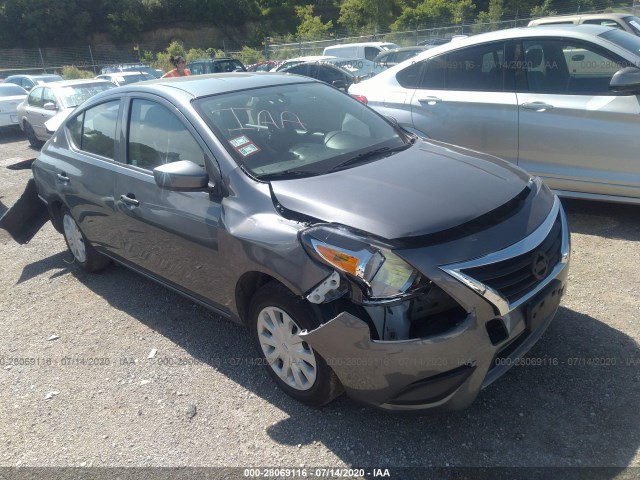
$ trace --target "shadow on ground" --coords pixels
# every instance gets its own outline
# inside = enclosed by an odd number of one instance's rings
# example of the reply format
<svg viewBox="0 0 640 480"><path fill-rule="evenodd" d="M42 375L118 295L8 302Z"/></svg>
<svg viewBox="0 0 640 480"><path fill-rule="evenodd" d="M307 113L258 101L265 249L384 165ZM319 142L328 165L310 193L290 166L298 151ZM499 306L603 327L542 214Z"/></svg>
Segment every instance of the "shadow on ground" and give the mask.
<svg viewBox="0 0 640 480"><path fill-rule="evenodd" d="M608 466L623 469L632 461L640 445L640 410L637 403L640 386L640 351L636 340L607 325L598 318L561 307L555 320L543 338L532 350L522 366L515 366L507 374L484 391L470 408L462 412L397 414L362 407L344 397L322 409L312 409L299 404L276 389L262 367L219 362L222 358L256 358L246 329L216 317L208 311L121 266L113 266L100 274L89 275L66 263L72 259L68 254L59 253L26 267L20 281L50 271L60 274L60 267L69 268L83 283L118 309L158 332L196 358L214 367L240 385L286 412L290 417L266 429L268 434L275 442L287 445L322 443L347 464L357 466L506 466ZM639 221L631 218L634 210L623 208L608 232L613 237L627 238L638 226ZM594 221L581 224L584 233L598 230L600 207L589 207L585 213L579 204L568 207L570 224L583 222L582 216L597 216Z"/></svg>

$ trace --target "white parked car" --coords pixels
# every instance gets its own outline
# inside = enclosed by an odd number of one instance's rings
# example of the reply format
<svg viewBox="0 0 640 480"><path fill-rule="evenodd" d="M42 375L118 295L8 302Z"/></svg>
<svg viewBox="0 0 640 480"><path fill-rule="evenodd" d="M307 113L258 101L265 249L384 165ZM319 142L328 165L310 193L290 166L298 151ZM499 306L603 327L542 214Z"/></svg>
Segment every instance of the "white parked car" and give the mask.
<svg viewBox="0 0 640 480"><path fill-rule="evenodd" d="M14 84L0 84L0 127L13 126L18 126L18 118L16 110L18 105L25 99L28 93L24 88Z"/></svg>
<svg viewBox="0 0 640 480"><path fill-rule="evenodd" d="M640 122L640 38L617 28L589 25L530 27L506 30L473 36L430 49L365 81L351 86L349 92L382 114L394 117L400 125L432 139L462 146L501 157L540 177L562 196L632 203L640 203L640 165L638 161Z"/></svg>
<svg viewBox="0 0 640 480"><path fill-rule="evenodd" d="M115 88L114 84L108 81L91 79L93 80L69 80L49 83L35 86L29 94L17 108L18 121L21 128L25 133L32 147L40 148L44 142L49 139L53 131L46 129L45 122L56 116L62 120L79 105L96 94L110 88Z"/></svg>

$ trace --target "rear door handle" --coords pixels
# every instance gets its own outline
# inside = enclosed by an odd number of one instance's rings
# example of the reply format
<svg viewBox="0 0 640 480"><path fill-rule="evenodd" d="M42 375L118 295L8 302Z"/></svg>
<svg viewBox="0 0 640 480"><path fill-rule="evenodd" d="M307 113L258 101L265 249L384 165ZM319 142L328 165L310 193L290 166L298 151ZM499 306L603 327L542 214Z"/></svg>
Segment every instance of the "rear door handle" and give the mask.
<svg viewBox="0 0 640 480"><path fill-rule="evenodd" d="M125 196L124 194L120 196L120 200L121 200L126 204L134 207L138 207L139 206L139 202L132 194L126 195Z"/></svg>
<svg viewBox="0 0 640 480"><path fill-rule="evenodd" d="M426 97L420 98L419 97L418 102L423 103L425 103L429 105L434 105L434 104L442 102L442 99L438 97L432 96L428 96Z"/></svg>
<svg viewBox="0 0 640 480"><path fill-rule="evenodd" d="M554 106L543 102L527 102L529 103L524 103L521 105L523 109L532 110L538 112L543 112L547 110L550 110L554 108Z"/></svg>
<svg viewBox="0 0 640 480"><path fill-rule="evenodd" d="M70 178L66 176L66 172L62 172L57 174L57 177L59 181L66 183L70 182Z"/></svg>

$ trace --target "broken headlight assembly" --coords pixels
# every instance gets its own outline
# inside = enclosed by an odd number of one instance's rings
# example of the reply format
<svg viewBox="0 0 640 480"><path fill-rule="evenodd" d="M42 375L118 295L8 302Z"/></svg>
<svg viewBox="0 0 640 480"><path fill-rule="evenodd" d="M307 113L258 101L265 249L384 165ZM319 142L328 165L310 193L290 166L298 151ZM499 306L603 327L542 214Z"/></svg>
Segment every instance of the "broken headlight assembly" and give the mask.
<svg viewBox="0 0 640 480"><path fill-rule="evenodd" d="M410 265L392 252L388 246L374 240L359 236L345 229L326 226L317 226L304 231L300 235L302 243L306 251L316 260L344 274L350 281L358 286L365 303L374 301L386 301L406 297L431 284L429 280L424 277ZM359 293L352 290L352 295Z"/></svg>

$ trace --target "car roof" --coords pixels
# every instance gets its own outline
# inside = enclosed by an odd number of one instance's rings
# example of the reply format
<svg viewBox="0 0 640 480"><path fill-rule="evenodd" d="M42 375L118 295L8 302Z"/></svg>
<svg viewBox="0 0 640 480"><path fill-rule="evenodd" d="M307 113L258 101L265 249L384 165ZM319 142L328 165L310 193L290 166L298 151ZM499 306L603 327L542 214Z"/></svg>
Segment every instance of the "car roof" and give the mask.
<svg viewBox="0 0 640 480"><path fill-rule="evenodd" d="M582 19L621 19L632 15L628 13L598 13L594 14L584 14L564 15L544 17L534 19L532 22L556 22L564 20L567 21L572 21Z"/></svg>
<svg viewBox="0 0 640 480"><path fill-rule="evenodd" d="M35 75L27 74L19 74L15 75L11 75L4 80L8 79L17 78L26 78L34 80L38 80L39 79L57 77L62 78L60 75L56 74L33 74Z"/></svg>
<svg viewBox="0 0 640 480"><path fill-rule="evenodd" d="M112 77L122 77L138 75L143 74L148 74L147 72L135 70L128 70L126 71L117 72L113 72L102 74L100 74L99 77L103 77L107 76ZM100 78L95 78L98 79Z"/></svg>
<svg viewBox="0 0 640 480"><path fill-rule="evenodd" d="M22 90L23 91L25 95L29 93L22 87L16 84L10 83L0 83L0 89L5 89L5 90L9 89L13 89L17 88Z"/></svg>
<svg viewBox="0 0 640 480"><path fill-rule="evenodd" d="M297 68L301 66L308 65L320 66L323 67L338 70L348 75L354 77L353 73L345 69L338 65L332 63L320 61L309 61L305 62L301 62L291 65L287 66L278 72L287 73L288 69L289 70L293 68Z"/></svg>
<svg viewBox="0 0 640 480"><path fill-rule="evenodd" d="M46 85L38 85L34 88L42 86L43 87L60 88L73 86L77 86L87 84L106 84L113 85L110 81L102 79L81 79L65 80L47 83Z"/></svg>
<svg viewBox="0 0 640 480"><path fill-rule="evenodd" d="M394 45L394 43L392 42L382 42L375 41L371 42L362 42L350 43L346 43L335 45L331 45L325 48L334 47L344 47L365 46L377 46L390 45Z"/></svg>
<svg viewBox="0 0 640 480"><path fill-rule="evenodd" d="M560 25L544 25L527 27L523 27L501 30L475 35L434 47L418 54L413 60L415 61L449 51L456 50L463 47L476 45L493 41L542 37L548 37L569 36L577 39L590 40L594 37L611 30L620 30L614 27L587 24L589 25L583 25L564 24Z"/></svg>
<svg viewBox="0 0 640 480"><path fill-rule="evenodd" d="M159 93L170 98L183 99L187 97L193 99L218 94L249 89L289 84L312 83L323 83L307 77L293 76L280 73L268 72L229 72L179 77L165 78L145 81L115 88L98 94L93 98L98 98L118 92L136 92Z"/></svg>

